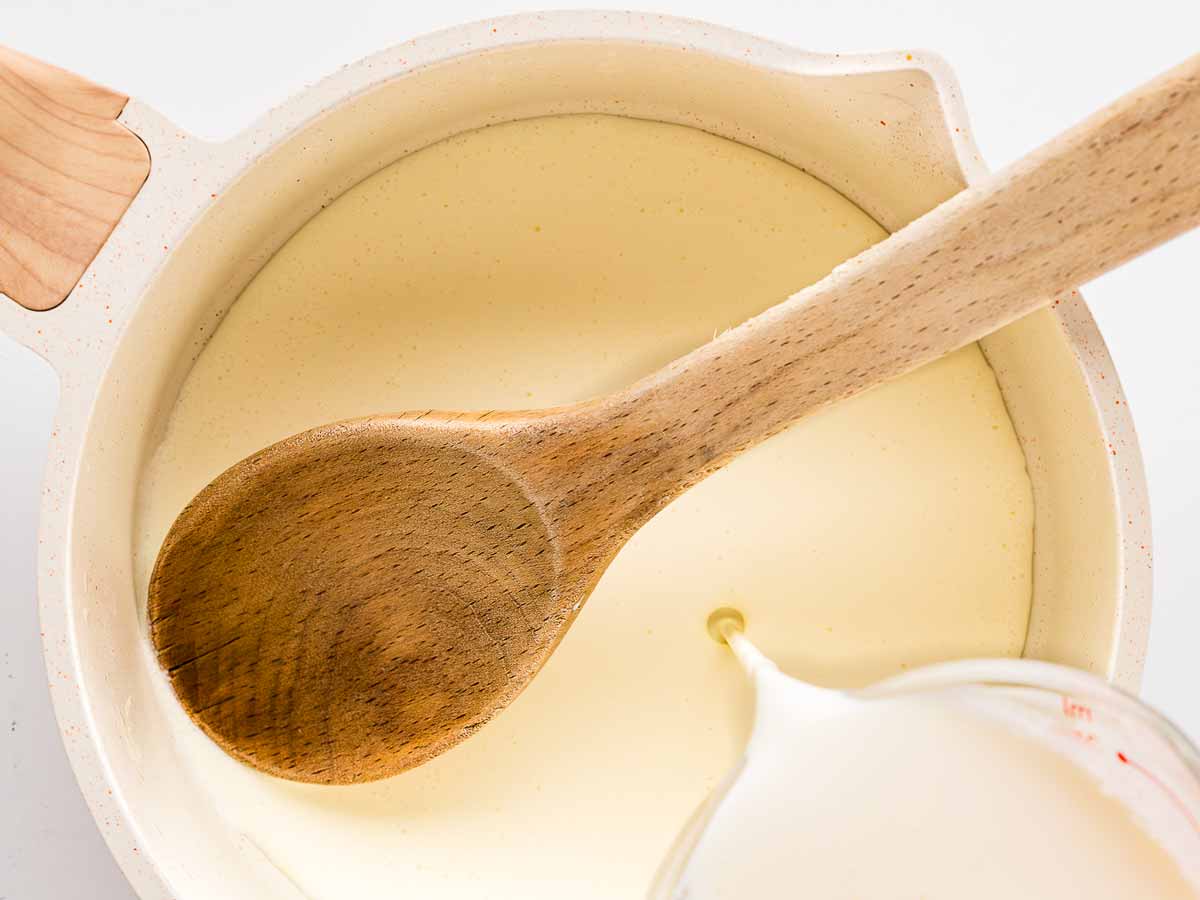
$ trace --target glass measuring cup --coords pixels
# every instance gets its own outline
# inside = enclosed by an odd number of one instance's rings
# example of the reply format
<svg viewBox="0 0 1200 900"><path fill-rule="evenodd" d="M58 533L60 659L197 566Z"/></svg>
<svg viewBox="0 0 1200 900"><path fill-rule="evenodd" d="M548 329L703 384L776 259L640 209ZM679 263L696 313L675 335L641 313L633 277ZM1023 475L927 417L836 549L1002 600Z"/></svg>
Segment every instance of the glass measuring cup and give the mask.
<svg viewBox="0 0 1200 900"><path fill-rule="evenodd" d="M733 626L721 631L755 682L760 707L746 757L689 820L662 866L649 895L652 900L676 900L691 895L689 883L717 857L729 849L703 839L757 748L770 739L762 720L771 716L770 686L784 683L805 708L805 727L822 728L822 718L834 718L851 703L930 698L965 705L984 718L1049 750L1087 776L1102 793L1121 803L1139 829L1175 863L1184 881L1200 897L1200 754L1192 743L1168 721L1135 698L1093 676L1067 667L1031 660L969 660L932 665L887 679L863 690L845 692L822 689L782 676ZM781 865L767 853L754 864L760 868ZM728 833L728 815L718 824ZM799 796L790 799L801 805L807 798ZM1031 822L1039 811L1030 809Z"/></svg>

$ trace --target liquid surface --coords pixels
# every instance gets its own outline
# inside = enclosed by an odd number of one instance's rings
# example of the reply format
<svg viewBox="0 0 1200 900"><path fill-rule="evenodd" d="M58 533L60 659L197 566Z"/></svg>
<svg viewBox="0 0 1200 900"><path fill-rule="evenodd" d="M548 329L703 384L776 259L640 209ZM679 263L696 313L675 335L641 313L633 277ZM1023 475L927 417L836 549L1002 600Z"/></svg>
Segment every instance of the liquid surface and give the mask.
<svg viewBox="0 0 1200 900"><path fill-rule="evenodd" d="M781 673L738 634L733 640L755 681L758 706L753 737L730 785L680 839L680 859L670 861L654 897L673 900L775 900L805 896L844 900L875 898L1058 900L1064 898L1185 900L1196 896L1174 859L1139 826L1129 808L1102 790L1100 782L1061 753L988 712L985 687L865 700L815 688Z"/></svg>
<svg viewBox="0 0 1200 900"><path fill-rule="evenodd" d="M207 785L228 824L315 900L417 897L627 898L643 895L682 823L732 766L743 748L753 706L726 651L704 637L704 619L714 606L739 606L767 650L791 671L817 683L853 687L934 659L1020 654L1029 615L1033 510L1024 461L990 369L974 346L812 418L752 450L674 503L636 535L610 568L549 664L516 703L470 740L427 765L388 781L343 789L278 782L237 765L177 714L192 776ZM405 158L346 194L308 224L268 263L227 315L190 374L142 483L137 564L142 593L166 528L190 498L228 465L289 434L339 418L410 409L520 408L576 401L622 387L817 279L885 234L870 218L824 184L770 156L693 129L612 117L576 116L525 121L465 134Z"/></svg>

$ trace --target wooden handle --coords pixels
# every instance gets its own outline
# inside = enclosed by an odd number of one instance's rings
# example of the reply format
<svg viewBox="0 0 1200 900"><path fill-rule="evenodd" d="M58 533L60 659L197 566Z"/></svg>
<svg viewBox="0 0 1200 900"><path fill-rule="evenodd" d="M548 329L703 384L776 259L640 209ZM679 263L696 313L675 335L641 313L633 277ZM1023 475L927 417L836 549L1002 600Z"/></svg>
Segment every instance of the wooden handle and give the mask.
<svg viewBox="0 0 1200 900"><path fill-rule="evenodd" d="M0 46L0 291L31 311L55 308L71 292L148 176L151 162L145 144L116 121L128 98L65 71Z"/></svg>
<svg viewBox="0 0 1200 900"><path fill-rule="evenodd" d="M735 452L772 434L811 411L920 366L996 330L1138 254L1200 223L1200 59L1199 55L1126 97L979 185L964 192L839 268L824 280L681 359L617 397L592 404L593 427L611 430L607 446L648 448L643 460L615 454L612 465L639 468L645 492L626 500L627 515L638 525L666 500L723 463Z"/></svg>

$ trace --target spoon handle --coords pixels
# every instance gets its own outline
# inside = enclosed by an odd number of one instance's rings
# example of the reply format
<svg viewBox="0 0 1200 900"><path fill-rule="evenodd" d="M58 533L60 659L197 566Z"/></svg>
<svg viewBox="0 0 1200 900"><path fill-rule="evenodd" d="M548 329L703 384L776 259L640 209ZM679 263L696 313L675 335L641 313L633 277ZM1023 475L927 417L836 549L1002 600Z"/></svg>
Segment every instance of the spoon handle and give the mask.
<svg viewBox="0 0 1200 900"><path fill-rule="evenodd" d="M640 499L626 508L639 520L742 450L819 408L907 372L989 334L1139 254L1200 223L1200 55L1196 56L1119 100L982 183L964 191L834 271L823 280L684 357L617 396L595 404L589 414L614 430L611 443L642 448Z"/></svg>

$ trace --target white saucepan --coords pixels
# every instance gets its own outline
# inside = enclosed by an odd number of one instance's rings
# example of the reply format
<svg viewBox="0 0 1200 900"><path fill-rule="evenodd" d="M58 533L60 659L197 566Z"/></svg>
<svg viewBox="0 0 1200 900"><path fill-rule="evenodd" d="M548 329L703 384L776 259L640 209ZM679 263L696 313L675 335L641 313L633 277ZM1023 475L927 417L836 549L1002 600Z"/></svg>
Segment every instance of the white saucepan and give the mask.
<svg viewBox="0 0 1200 900"><path fill-rule="evenodd" d="M196 356L228 307L271 254L326 203L389 163L444 137L489 123L554 113L603 112L687 124L760 148L817 175L893 230L926 211L983 173L954 79L941 62L924 54L822 57L701 23L640 14L574 12L519 16L468 25L409 42L340 71L266 115L249 131L223 144L207 144L183 133L147 108L11 54L0 54L0 86L12 102L0 108L0 135L31 152L0 154L0 287L0 328L50 361L62 382L42 507L39 591L48 672L61 729L82 790L117 859L141 896L149 900L299 896L224 826L211 798L179 774L178 752L142 627L132 574L134 499L141 467ZM1142 668L1150 605L1149 519L1139 449L1112 364L1083 301L1075 297L992 336L983 345L1026 453L1036 504L1034 595L1025 655L1080 666L1135 688ZM149 176L138 189L146 159L123 133L134 134L148 148Z"/></svg>

